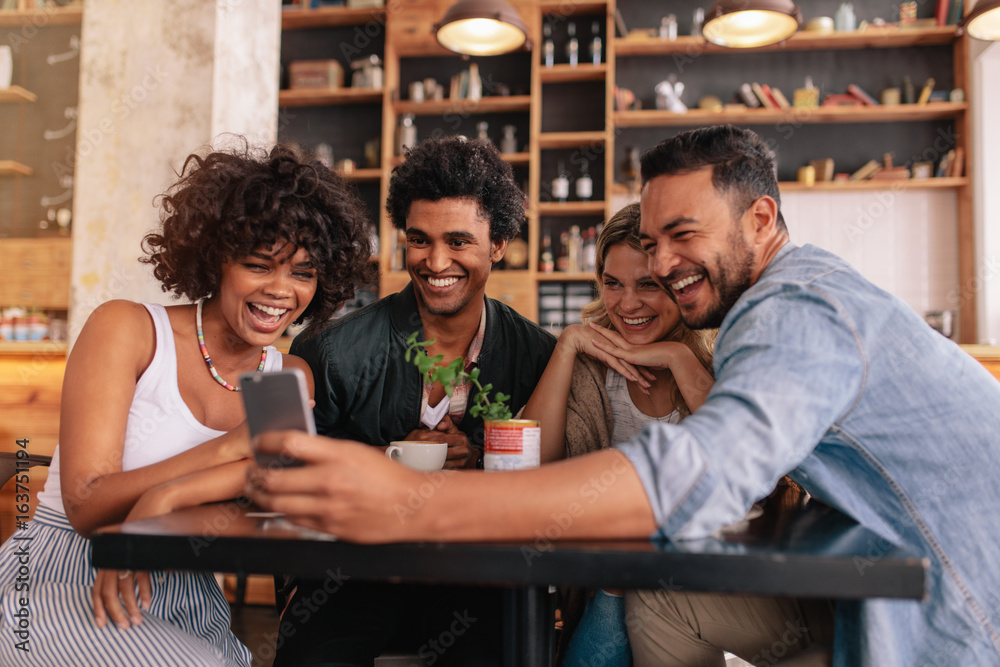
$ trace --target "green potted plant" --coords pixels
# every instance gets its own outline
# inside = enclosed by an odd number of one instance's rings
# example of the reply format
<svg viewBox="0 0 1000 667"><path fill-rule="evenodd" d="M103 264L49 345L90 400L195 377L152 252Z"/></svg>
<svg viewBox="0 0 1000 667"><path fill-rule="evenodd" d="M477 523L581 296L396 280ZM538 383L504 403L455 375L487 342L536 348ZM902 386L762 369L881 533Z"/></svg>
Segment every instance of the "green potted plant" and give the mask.
<svg viewBox="0 0 1000 667"><path fill-rule="evenodd" d="M475 387L475 392L470 392L469 411L473 417L483 417L485 427L484 448L484 463L487 470L502 470L535 467L539 466L540 448L540 427L537 421L513 419L511 410L507 403L511 397L498 391L490 398L492 383L482 385L479 381L479 368L474 369L470 372L464 371L464 359L460 357L445 365L441 365L445 355L428 356L424 349L434 343L435 339L421 342L417 340L419 332L414 332L408 337L405 360L414 364L420 372L431 381L441 383L448 397L452 396L455 385L466 379Z"/></svg>

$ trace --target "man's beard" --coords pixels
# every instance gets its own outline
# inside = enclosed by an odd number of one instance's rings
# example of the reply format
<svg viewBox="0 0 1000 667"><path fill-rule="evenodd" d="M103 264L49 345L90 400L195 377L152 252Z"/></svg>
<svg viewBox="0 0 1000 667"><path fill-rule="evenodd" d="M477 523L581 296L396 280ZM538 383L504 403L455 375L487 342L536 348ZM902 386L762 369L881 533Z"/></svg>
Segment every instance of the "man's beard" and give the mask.
<svg viewBox="0 0 1000 667"><path fill-rule="evenodd" d="M725 257L718 255L716 261L716 275L709 274L706 277L717 292L714 302L703 313L693 313L680 309L681 320L689 329L707 329L718 328L735 303L752 285L752 274L754 263L754 256L750 247L737 232L730 236L730 253Z"/></svg>

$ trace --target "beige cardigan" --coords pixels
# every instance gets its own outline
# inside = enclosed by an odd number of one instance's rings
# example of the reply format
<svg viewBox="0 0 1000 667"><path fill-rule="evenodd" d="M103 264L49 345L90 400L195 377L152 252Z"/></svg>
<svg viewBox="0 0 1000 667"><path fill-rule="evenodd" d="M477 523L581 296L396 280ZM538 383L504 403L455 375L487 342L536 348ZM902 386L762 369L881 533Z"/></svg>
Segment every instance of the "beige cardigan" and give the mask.
<svg viewBox="0 0 1000 667"><path fill-rule="evenodd" d="M607 369L602 363L588 356L580 354L575 360L567 408L565 434L565 456L569 457L610 447L613 427L613 418L609 399L605 385Z"/></svg>

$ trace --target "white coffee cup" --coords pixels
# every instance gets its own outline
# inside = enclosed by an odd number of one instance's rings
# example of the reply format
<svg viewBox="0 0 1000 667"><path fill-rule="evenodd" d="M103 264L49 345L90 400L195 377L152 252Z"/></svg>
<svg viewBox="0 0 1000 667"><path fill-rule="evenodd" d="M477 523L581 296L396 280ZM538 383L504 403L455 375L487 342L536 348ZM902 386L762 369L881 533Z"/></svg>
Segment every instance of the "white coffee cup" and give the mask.
<svg viewBox="0 0 1000 667"><path fill-rule="evenodd" d="M412 469L425 472L439 470L444 466L447 456L447 443L441 442L406 441L393 441L385 452L388 457L401 463Z"/></svg>

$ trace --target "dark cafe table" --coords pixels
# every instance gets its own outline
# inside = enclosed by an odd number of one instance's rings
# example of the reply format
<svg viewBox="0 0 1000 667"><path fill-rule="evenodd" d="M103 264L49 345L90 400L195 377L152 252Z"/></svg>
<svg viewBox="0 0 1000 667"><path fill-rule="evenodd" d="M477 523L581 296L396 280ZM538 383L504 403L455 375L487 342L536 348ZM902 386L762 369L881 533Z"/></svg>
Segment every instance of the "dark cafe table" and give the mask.
<svg viewBox="0 0 1000 667"><path fill-rule="evenodd" d="M234 502L193 508L100 530L92 538L95 567L141 570L184 569L243 574L286 574L325 579L331 570L340 576L374 581L490 585L504 586L504 665L552 665L554 643L552 586L644 588L847 599L876 597L922 599L927 562L889 543L837 511L815 502L771 513L712 538L694 541L551 541L545 532L554 537L562 530L559 517L533 541L494 543L403 543L380 545L356 545L298 528L282 519Z"/></svg>

